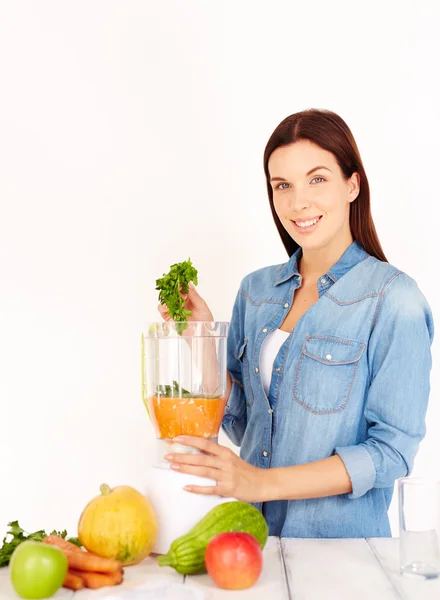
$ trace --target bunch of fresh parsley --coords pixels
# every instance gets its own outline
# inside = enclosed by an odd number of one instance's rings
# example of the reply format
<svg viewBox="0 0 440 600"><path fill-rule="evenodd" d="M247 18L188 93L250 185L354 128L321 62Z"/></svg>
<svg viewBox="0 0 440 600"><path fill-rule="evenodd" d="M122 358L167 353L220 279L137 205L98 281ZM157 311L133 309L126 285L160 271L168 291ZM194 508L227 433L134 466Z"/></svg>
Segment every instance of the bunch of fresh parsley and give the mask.
<svg viewBox="0 0 440 600"><path fill-rule="evenodd" d="M166 305L172 320L177 321L176 328L180 336L187 327L187 317L191 315L192 311L184 309L184 301L181 294L188 293L189 289L188 285L191 280L196 285L198 284L197 271L192 264L190 258L189 260L172 265L168 274L164 274L163 277L156 280L156 290L159 290L159 302Z"/></svg>
<svg viewBox="0 0 440 600"><path fill-rule="evenodd" d="M23 542L28 540L41 541L48 535L43 529L30 534L22 529L19 525L18 521L14 521L7 524L10 528L3 540L3 544L0 550L0 568L8 565L12 554L16 547ZM58 532L54 530L49 535L56 535L65 539L67 536L67 531ZM68 538L68 540L81 548L81 544L78 538ZM12 536L11 541L6 541L8 535Z"/></svg>

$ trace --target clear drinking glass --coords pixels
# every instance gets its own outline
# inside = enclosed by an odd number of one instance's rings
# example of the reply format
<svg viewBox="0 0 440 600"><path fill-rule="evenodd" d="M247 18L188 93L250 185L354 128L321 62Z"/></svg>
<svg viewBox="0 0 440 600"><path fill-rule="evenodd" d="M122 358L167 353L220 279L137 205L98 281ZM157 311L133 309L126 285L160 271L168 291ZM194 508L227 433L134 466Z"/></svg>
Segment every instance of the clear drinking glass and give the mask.
<svg viewBox="0 0 440 600"><path fill-rule="evenodd" d="M205 438L217 442L226 402L227 346L228 322L216 322L194 321L192 322L151 322L142 336L142 386L143 400L153 425L157 437L155 467L169 468L169 463L163 459L164 454L171 452L197 453L197 450L174 443L172 439L180 435L187 435Z"/></svg>
<svg viewBox="0 0 440 600"><path fill-rule="evenodd" d="M409 576L422 577L426 579L437 578L440 574L440 550L439 546L440 532L440 482L429 478L407 477L398 480L399 517L400 531L400 570L402 575Z"/></svg>

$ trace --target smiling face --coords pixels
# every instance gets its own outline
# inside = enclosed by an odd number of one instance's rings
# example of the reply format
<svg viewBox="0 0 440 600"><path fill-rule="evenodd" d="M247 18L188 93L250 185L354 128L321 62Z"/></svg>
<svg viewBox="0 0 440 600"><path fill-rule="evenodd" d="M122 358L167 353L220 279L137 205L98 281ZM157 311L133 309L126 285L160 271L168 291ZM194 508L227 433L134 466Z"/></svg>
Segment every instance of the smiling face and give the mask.
<svg viewBox="0 0 440 600"><path fill-rule="evenodd" d="M308 140L301 140L290 145L277 148L270 156L268 165L273 193L274 208L283 226L296 243L306 251L322 249L331 246L347 247L353 240L349 226L350 203L355 200L359 193L359 177L356 172L347 180L343 175L333 154L325 150Z"/></svg>

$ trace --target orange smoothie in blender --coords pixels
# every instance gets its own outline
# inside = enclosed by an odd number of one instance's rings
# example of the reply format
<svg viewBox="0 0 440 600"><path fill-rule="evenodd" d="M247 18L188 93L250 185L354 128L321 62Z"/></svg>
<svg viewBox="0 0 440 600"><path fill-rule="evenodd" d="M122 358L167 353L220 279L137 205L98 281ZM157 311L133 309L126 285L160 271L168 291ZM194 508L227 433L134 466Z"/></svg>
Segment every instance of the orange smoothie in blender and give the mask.
<svg viewBox="0 0 440 600"><path fill-rule="evenodd" d="M159 395L153 396L148 399L149 412L159 438L166 439L171 439L180 435L186 435L205 438L216 438L221 425L225 403L225 398L219 397L212 398L202 397L188 397L169 397Z"/></svg>

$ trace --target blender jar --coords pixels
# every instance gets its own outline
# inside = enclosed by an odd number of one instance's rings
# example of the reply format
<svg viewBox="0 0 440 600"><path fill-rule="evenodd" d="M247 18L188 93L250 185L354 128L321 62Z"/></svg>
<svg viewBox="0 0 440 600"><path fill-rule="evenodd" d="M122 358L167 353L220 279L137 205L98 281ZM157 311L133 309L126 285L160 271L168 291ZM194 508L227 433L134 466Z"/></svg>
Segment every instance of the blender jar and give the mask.
<svg viewBox="0 0 440 600"><path fill-rule="evenodd" d="M169 468L169 463L162 458L168 452L198 453L198 450L173 442L173 438L179 435L188 435L217 441L226 402L226 356L228 323L211 321L177 322L151 322L142 336L142 386L143 400L148 412L156 434L156 459L154 466L162 468Z"/></svg>

